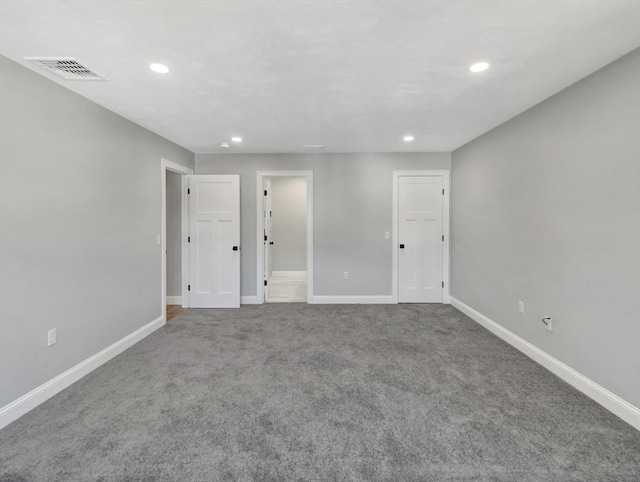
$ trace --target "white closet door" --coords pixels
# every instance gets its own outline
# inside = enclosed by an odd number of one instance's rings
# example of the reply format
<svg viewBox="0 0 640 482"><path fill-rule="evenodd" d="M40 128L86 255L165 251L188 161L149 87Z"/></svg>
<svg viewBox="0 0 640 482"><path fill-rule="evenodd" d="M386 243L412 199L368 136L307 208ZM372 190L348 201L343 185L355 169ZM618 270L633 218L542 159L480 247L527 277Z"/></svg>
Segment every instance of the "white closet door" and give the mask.
<svg viewBox="0 0 640 482"><path fill-rule="evenodd" d="M265 301L269 301L269 291L271 283L272 263L272 247L273 243L272 236L272 186L270 178L266 178L264 184L264 207L263 212L264 220L263 224L264 228L264 280L266 283L264 287L265 293Z"/></svg>
<svg viewBox="0 0 640 482"><path fill-rule="evenodd" d="M422 303L436 302L441 303L443 298L443 178L439 176L400 176L398 180L398 290L398 301Z"/></svg>
<svg viewBox="0 0 640 482"><path fill-rule="evenodd" d="M189 238L190 273L189 292L190 308L240 308L240 190L239 175L191 175L189 179Z"/></svg>

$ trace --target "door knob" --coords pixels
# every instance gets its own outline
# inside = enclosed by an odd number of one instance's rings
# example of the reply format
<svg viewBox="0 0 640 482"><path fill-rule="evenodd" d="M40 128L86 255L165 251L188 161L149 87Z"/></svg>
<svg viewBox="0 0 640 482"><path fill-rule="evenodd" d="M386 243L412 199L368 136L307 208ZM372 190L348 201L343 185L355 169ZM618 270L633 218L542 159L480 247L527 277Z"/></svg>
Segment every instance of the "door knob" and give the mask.
<svg viewBox="0 0 640 482"><path fill-rule="evenodd" d="M400 244L399 247L400 249L404 249L405 247L405 245L404 244Z"/></svg>
<svg viewBox="0 0 640 482"><path fill-rule="evenodd" d="M239 247L237 246L233 246L233 251L238 251L239 249Z"/></svg>
<svg viewBox="0 0 640 482"><path fill-rule="evenodd" d="M275 243L272 241L268 243L271 245L272 245Z"/></svg>

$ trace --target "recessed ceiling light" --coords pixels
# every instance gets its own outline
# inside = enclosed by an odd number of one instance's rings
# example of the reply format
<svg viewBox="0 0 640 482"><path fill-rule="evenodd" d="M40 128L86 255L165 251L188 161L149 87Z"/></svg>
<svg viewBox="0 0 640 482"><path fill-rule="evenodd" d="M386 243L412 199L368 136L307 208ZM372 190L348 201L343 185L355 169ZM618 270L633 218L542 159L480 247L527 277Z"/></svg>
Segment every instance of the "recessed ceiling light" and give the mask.
<svg viewBox="0 0 640 482"><path fill-rule="evenodd" d="M403 140L406 142L412 142L414 140L414 136L410 135L407 135L403 137Z"/></svg>
<svg viewBox="0 0 640 482"><path fill-rule="evenodd" d="M479 62L470 66L470 71L473 72L481 72L486 70L489 68L489 64L485 62Z"/></svg>
<svg viewBox="0 0 640 482"><path fill-rule="evenodd" d="M149 68L153 71L157 73L165 74L169 72L169 68L166 65L157 63L153 63L149 65Z"/></svg>
<svg viewBox="0 0 640 482"><path fill-rule="evenodd" d="M220 148L230 148L230 147L229 143L225 142L221 143L219 145Z"/></svg>
<svg viewBox="0 0 640 482"><path fill-rule="evenodd" d="M235 136L231 138L232 141L238 143L242 142L242 138L238 136Z"/></svg>

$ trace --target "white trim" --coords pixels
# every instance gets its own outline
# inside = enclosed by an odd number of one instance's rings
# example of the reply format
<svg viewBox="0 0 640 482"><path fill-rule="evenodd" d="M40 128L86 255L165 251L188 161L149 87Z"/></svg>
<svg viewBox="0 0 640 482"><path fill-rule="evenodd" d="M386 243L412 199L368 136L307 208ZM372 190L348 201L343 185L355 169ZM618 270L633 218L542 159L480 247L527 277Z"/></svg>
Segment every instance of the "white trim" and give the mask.
<svg viewBox="0 0 640 482"><path fill-rule="evenodd" d="M161 317L166 322L166 307L167 303L166 290L166 205L166 172L167 170L180 174L182 178L181 188L182 210L182 246L181 250L182 258L182 288L181 305L185 308L189 306L188 301L187 280L189 279L188 262L188 248L187 244L188 226L187 175L194 174L192 169L162 158L161 161L161 291Z"/></svg>
<svg viewBox="0 0 640 482"><path fill-rule="evenodd" d="M307 272L305 271L272 271L272 276L274 277L289 278L294 278L305 277L306 279Z"/></svg>
<svg viewBox="0 0 640 482"><path fill-rule="evenodd" d="M259 301L257 296L241 296L241 305L246 305L261 304Z"/></svg>
<svg viewBox="0 0 640 482"><path fill-rule="evenodd" d="M182 297L181 304L183 308L189 308L189 291L187 290L187 286L190 281L189 260L189 252L187 240L189 233L189 213L188 198L187 194L188 190L188 175L193 175L193 170L189 169L186 171L191 171L191 174L182 174L182 185L181 187L182 193L181 197L182 201L182 244L181 248L182 268L182 274L181 278L182 286Z"/></svg>
<svg viewBox="0 0 640 482"><path fill-rule="evenodd" d="M445 242L443 248L443 279L444 283L443 296L443 304L447 304L451 303L450 290L450 210L450 172L447 170L393 170L392 189L392 281L392 295L394 303L398 303L398 254L397 250L398 242L398 218L397 214L398 206L398 187L399 177L404 176L442 176L445 193L443 203L443 233L445 237Z"/></svg>
<svg viewBox="0 0 640 482"><path fill-rule="evenodd" d="M616 395L547 353L455 298L451 296L451 305L456 308L509 344L517 349L607 409L640 431L640 409Z"/></svg>
<svg viewBox="0 0 640 482"><path fill-rule="evenodd" d="M182 306L182 296L166 296L166 304L169 305L178 305Z"/></svg>
<svg viewBox="0 0 640 482"><path fill-rule="evenodd" d="M164 325L166 321L159 317L71 368L10 403L0 409L0 428L4 427L44 402L127 349Z"/></svg>
<svg viewBox="0 0 640 482"><path fill-rule="evenodd" d="M371 296L344 296L338 295L336 296L317 296L313 297L311 303L316 304L394 304L395 302L392 296L387 295Z"/></svg>
<svg viewBox="0 0 640 482"><path fill-rule="evenodd" d="M307 182L307 300L313 300L313 183L313 171L309 170L273 170L269 171L256 171L256 207L257 211L256 252L256 278L257 304L264 304L264 291L263 287L264 267L264 227L263 212L264 194L263 196L265 178L274 177L294 177L305 178Z"/></svg>

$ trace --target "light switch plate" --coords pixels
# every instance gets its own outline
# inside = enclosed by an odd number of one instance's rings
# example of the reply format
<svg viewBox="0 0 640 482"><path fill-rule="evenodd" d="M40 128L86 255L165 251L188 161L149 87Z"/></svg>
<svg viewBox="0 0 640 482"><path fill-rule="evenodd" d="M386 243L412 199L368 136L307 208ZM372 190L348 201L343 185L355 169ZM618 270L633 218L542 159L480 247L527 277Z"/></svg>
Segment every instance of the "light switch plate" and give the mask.
<svg viewBox="0 0 640 482"><path fill-rule="evenodd" d="M55 329L52 329L48 330L48 346L51 346L57 343L57 329L53 328Z"/></svg>

